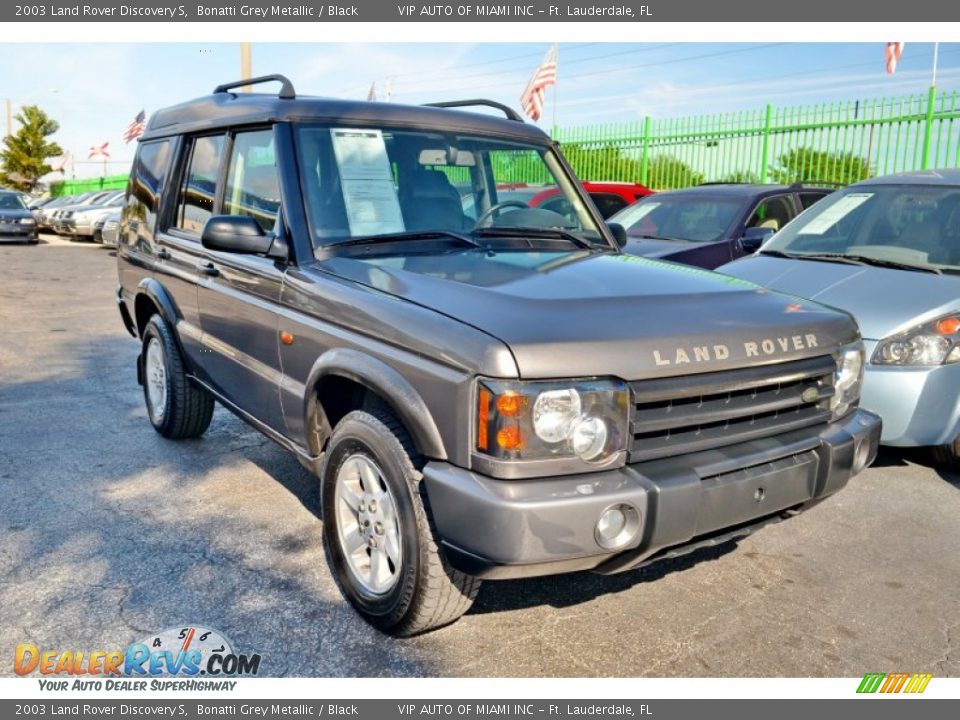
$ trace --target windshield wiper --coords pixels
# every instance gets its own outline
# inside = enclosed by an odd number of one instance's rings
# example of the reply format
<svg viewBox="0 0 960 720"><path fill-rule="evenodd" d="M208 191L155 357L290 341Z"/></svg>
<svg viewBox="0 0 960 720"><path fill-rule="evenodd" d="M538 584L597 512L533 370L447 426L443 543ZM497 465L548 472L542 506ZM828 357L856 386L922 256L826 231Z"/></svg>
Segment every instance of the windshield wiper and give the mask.
<svg viewBox="0 0 960 720"><path fill-rule="evenodd" d="M857 265L867 265L931 273L942 275L943 271L938 267L919 265L864 255L841 253L788 253L777 250L762 250L759 254L792 259L804 259L816 261L835 262Z"/></svg>
<svg viewBox="0 0 960 720"><path fill-rule="evenodd" d="M578 247L583 249L600 251L610 249L605 245L594 243L569 231L558 228L538 228L497 226L499 227L479 228L474 230L473 234L480 237L502 237L531 236L541 238L554 238L567 240Z"/></svg>
<svg viewBox="0 0 960 720"><path fill-rule="evenodd" d="M845 255L841 253L789 253L778 250L761 250L758 254L782 258L807 260L825 262L832 262L855 265L864 265L865 263L858 259L852 256Z"/></svg>
<svg viewBox="0 0 960 720"><path fill-rule="evenodd" d="M661 241L682 242L689 243L694 241L683 238L665 236L646 234L641 234L629 236L635 238L657 240Z"/></svg>
<svg viewBox="0 0 960 720"><path fill-rule="evenodd" d="M335 248L344 247L382 244L400 241L414 240L447 239L454 240L468 246L486 250L485 246L467 235L447 230L429 230L427 231L415 231L385 234L354 238L350 240L334 243L330 246Z"/></svg>
<svg viewBox="0 0 960 720"><path fill-rule="evenodd" d="M934 274L943 275L942 269L933 266L921 265L863 255L850 254L845 256L863 263L874 266L923 272L929 272Z"/></svg>

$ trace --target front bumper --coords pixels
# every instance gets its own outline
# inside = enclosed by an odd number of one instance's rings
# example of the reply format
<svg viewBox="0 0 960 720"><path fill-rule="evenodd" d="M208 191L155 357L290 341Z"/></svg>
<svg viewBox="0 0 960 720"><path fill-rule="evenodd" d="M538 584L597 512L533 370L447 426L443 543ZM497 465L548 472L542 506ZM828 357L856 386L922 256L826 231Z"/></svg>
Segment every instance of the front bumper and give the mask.
<svg viewBox="0 0 960 720"><path fill-rule="evenodd" d="M423 472L437 531L450 563L462 572L489 579L524 577L588 569L604 573L623 572L667 555L673 556L701 546L748 534L759 526L791 515L843 488L848 479L875 459L881 432L880 418L862 409L812 435L805 430L709 451L631 465L616 470L557 478L509 481L497 480L441 462L428 463ZM603 550L595 536L596 521L604 510L619 503L632 506L641 517L637 534L616 551Z"/></svg>
<svg viewBox="0 0 960 720"><path fill-rule="evenodd" d="M36 225L26 225L5 223L0 225L0 241L21 241L33 239L37 236L37 229Z"/></svg>

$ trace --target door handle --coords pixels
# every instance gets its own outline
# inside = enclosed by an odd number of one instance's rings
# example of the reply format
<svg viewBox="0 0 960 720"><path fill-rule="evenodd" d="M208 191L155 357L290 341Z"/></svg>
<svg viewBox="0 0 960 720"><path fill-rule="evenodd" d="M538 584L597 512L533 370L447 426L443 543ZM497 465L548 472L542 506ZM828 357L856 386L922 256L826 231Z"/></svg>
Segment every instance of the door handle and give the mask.
<svg viewBox="0 0 960 720"><path fill-rule="evenodd" d="M161 260L167 260L171 258L171 254L169 250L165 248L161 247L156 253L156 257Z"/></svg>
<svg viewBox="0 0 960 720"><path fill-rule="evenodd" d="M218 276L220 272L217 268L211 261L200 266L200 269L202 273L208 276L214 277Z"/></svg>

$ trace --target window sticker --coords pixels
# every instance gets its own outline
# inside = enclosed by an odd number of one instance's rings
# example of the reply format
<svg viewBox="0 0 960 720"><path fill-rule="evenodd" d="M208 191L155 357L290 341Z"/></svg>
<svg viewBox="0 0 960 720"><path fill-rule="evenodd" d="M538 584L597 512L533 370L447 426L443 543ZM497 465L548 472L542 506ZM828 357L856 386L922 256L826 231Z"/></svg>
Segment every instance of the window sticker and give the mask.
<svg viewBox="0 0 960 720"><path fill-rule="evenodd" d="M874 196L874 193L852 193L843 197L796 231L798 235L822 235L861 205Z"/></svg>
<svg viewBox="0 0 960 720"><path fill-rule="evenodd" d="M404 225L382 133L379 129L362 129L336 128L331 131L334 153L338 166L351 235L359 236L404 232Z"/></svg>

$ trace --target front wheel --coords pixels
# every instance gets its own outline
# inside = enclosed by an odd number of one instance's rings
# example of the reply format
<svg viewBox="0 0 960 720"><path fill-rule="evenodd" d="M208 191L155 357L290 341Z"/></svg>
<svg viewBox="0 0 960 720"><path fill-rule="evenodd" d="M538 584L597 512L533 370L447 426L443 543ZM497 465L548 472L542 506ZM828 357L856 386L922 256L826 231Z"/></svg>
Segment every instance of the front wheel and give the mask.
<svg viewBox="0 0 960 720"><path fill-rule="evenodd" d="M433 533L428 499L423 489L418 456L402 424L388 411L353 411L338 422L329 444L321 474L321 498L324 532L324 544L331 570L343 594L366 620L379 629L395 636L410 636L452 623L469 609L479 589L481 581L452 569L441 555Z"/></svg>
<svg viewBox="0 0 960 720"><path fill-rule="evenodd" d="M960 473L960 435L950 443L945 445L932 447L931 450L934 462L940 467Z"/></svg>

